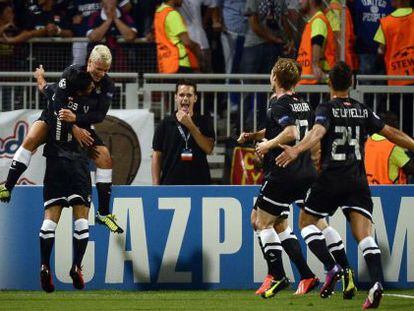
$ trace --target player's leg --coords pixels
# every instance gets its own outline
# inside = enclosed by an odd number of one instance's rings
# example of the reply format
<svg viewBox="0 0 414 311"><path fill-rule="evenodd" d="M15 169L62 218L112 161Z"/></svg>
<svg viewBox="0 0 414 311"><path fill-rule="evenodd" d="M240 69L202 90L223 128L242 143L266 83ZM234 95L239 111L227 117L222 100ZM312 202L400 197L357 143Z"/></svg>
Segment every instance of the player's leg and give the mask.
<svg viewBox="0 0 414 311"><path fill-rule="evenodd" d="M344 245L342 239L336 229L331 226L327 223L326 219L320 219L317 224L317 226L322 232L325 237L327 246L329 251L334 258L336 262L340 265L343 270L342 280L343 294L343 299L352 299L355 295L357 290L354 279L354 274L351 268L346 254Z"/></svg>
<svg viewBox="0 0 414 311"><path fill-rule="evenodd" d="M280 240L274 228L274 225L278 217L267 212L267 208L262 209L265 204L263 200L258 204L256 225L260 233L260 239L261 239L264 257L268 265L270 274L273 278L271 285L262 295L263 298L270 298L283 289L289 286L289 281L286 276L283 265L282 252L282 248Z"/></svg>
<svg viewBox="0 0 414 311"><path fill-rule="evenodd" d="M30 128L29 131L22 144L18 149L15 154L12 161L5 184L0 185L0 201L5 202L9 202L11 198L11 193L18 180L27 168L29 165L32 156L32 152L38 147L45 142L48 129L47 123L41 120L36 120Z"/></svg>
<svg viewBox="0 0 414 311"><path fill-rule="evenodd" d="M89 239L89 222L88 224L89 206L82 204L78 204L73 206L74 227L73 240L73 247L74 253L72 266L70 270L70 275L73 281L73 286L77 289L84 289L84 283L82 271L82 261L85 253Z"/></svg>
<svg viewBox="0 0 414 311"><path fill-rule="evenodd" d="M263 247L260 236L260 232L261 231L257 230L256 224L257 220L257 204L255 204L252 210L251 215L251 224L257 238L262 253L264 257L265 255L263 252ZM264 293L270 286L273 279L273 277L270 273L269 270L269 266L266 260L267 270L267 274L263 282L260 287L256 290L255 295L260 295Z"/></svg>
<svg viewBox="0 0 414 311"><path fill-rule="evenodd" d="M358 246L361 251L366 262L371 280L371 288L369 291L368 296L363 306L363 309L373 308L377 308L381 301L383 290L382 283L384 279L381 260L381 251L373 237L371 236L372 230L372 220L366 216L356 211L349 211L348 218L350 222L352 233L358 244Z"/></svg>
<svg viewBox="0 0 414 311"><path fill-rule="evenodd" d="M40 274L41 286L44 291L49 293L54 291L54 287L50 265L50 259L55 239L55 232L61 213L63 207L59 204L57 205L53 203L50 203L54 205L47 206L44 215L44 219L40 231L39 235L40 243L41 265Z"/></svg>
<svg viewBox="0 0 414 311"><path fill-rule="evenodd" d="M274 228L278 235L280 239L282 247L288 255L290 260L294 263L298 270L300 274L301 280L298 286L298 288L295 294L305 294L309 292L319 284L319 280L314 274L308 265L304 257L299 243L296 236L288 224L288 219L284 218L277 222L274 226Z"/></svg>
<svg viewBox="0 0 414 311"><path fill-rule="evenodd" d="M322 298L327 298L333 293L336 283L341 277L342 273L342 269L334 260L327 247L325 238L321 230L316 226L320 218L328 215L329 214L323 215L315 209L311 209L307 207L307 210L301 213L299 217L299 225L301 229L301 235L310 249L328 270L324 285L322 286L320 294ZM313 213L311 215L308 210Z"/></svg>
<svg viewBox="0 0 414 311"><path fill-rule="evenodd" d="M95 181L98 194L98 200L99 202L98 211L96 215L96 218L98 222L107 226L110 231L118 233L123 233L123 229L116 223L116 219L115 215L110 213L110 202L112 186L112 172L113 164L112 159L110 153L108 149L105 145L97 143L99 144L96 147L98 155L94 160L96 167L96 176ZM95 133L95 141L101 141L97 139L97 135Z"/></svg>

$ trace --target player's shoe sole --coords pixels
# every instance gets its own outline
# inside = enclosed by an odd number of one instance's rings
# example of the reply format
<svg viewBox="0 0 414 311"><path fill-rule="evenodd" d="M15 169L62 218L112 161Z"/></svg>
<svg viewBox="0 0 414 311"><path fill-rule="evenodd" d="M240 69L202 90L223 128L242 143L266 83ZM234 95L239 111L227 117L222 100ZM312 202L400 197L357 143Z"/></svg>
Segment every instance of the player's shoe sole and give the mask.
<svg viewBox="0 0 414 311"><path fill-rule="evenodd" d="M1 184L0 187L0 201L6 203L8 203L10 201L11 197L11 193L5 186L5 184Z"/></svg>
<svg viewBox="0 0 414 311"><path fill-rule="evenodd" d="M344 270L342 278L343 294L343 299L347 299L347 300L351 299L355 296L357 291L357 287L355 286L354 277L352 269L348 268Z"/></svg>
<svg viewBox="0 0 414 311"><path fill-rule="evenodd" d="M115 215L111 214L105 215L100 215L99 212L97 212L96 217L97 222L100 224L104 225L112 232L121 234L125 231L116 223L116 219Z"/></svg>
<svg viewBox="0 0 414 311"><path fill-rule="evenodd" d="M315 277L314 278L310 278L301 280L295 293L293 294L298 295L302 295L308 293L318 286L320 283L319 279Z"/></svg>
<svg viewBox="0 0 414 311"><path fill-rule="evenodd" d="M72 281L74 288L81 290L82 289L85 287L83 277L82 272L80 268L75 266L70 270L70 276L72 279Z"/></svg>
<svg viewBox="0 0 414 311"><path fill-rule="evenodd" d="M55 288L53 283L50 269L44 265L41 266L40 276L41 286L44 291L48 293L54 292Z"/></svg>
<svg viewBox="0 0 414 311"><path fill-rule="evenodd" d="M335 287L336 283L342 276L342 271L341 267L337 264L335 264L335 265L332 269L328 271L325 282L321 289L320 293L320 297L323 298L327 298L333 294Z"/></svg>
<svg viewBox="0 0 414 311"><path fill-rule="evenodd" d="M261 293L261 297L266 299L274 297L277 293L286 288L289 287L290 283L288 278L284 277L280 280L273 280L269 289L267 290L262 294Z"/></svg>

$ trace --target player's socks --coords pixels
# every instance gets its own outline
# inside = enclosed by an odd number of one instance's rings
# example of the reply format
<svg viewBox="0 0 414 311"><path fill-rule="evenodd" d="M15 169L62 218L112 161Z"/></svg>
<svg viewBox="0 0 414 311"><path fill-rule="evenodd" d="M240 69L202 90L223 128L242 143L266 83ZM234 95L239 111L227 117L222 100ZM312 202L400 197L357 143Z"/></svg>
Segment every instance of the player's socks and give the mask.
<svg viewBox="0 0 414 311"><path fill-rule="evenodd" d="M255 233L258 240L259 245L262 252L264 259L265 257L265 253L263 248L263 244L260 236L260 232L262 232L260 230L256 230ZM270 269L268 263L267 266L267 274L270 275ZM266 262L267 264L267 261Z"/></svg>
<svg viewBox="0 0 414 311"><path fill-rule="evenodd" d="M6 188L10 191L12 191L18 180L27 168L29 166L32 155L32 152L20 146L16 152L13 158L13 160L10 167L5 185Z"/></svg>
<svg viewBox="0 0 414 311"><path fill-rule="evenodd" d="M274 228L269 228L260 231L260 237L263 247L263 252L265 255L265 259L269 267L269 271L272 276L277 280L282 280L285 276L285 272L283 267L282 256L282 248L280 240Z"/></svg>
<svg viewBox="0 0 414 311"><path fill-rule="evenodd" d="M383 273L381 261L381 252L378 246L373 237L369 236L359 242L358 246L362 252L367 265L371 280L372 284L379 282L383 282L384 276L383 278Z"/></svg>
<svg viewBox="0 0 414 311"><path fill-rule="evenodd" d="M49 269L50 265L50 258L55 239L55 232L57 225L55 222L49 219L45 219L42 224L39 235L40 239L41 266L42 265L46 265Z"/></svg>
<svg viewBox="0 0 414 311"><path fill-rule="evenodd" d="M329 270L333 269L335 262L330 253L327 247L325 238L321 230L314 225L308 225L301 230L301 234L306 243L310 249L316 256L325 266Z"/></svg>
<svg viewBox="0 0 414 311"><path fill-rule="evenodd" d="M327 246L329 251L332 255L337 263L344 269L348 268L350 267L343 242L339 234L333 227L329 226L322 231L322 232L325 238Z"/></svg>
<svg viewBox="0 0 414 311"><path fill-rule="evenodd" d="M286 230L278 234L283 248L288 255L291 261L294 263L298 270L302 279L314 278L315 276L309 267L303 255L298 241L296 236L288 226Z"/></svg>
<svg viewBox="0 0 414 311"><path fill-rule="evenodd" d="M73 242L74 254L73 265L79 267L81 267L81 263L87 247L87 245L89 238L89 227L88 220L83 218L82 218L75 220L74 224L75 228L74 227Z"/></svg>
<svg viewBox="0 0 414 311"><path fill-rule="evenodd" d="M112 169L103 169L97 168L96 173L96 189L97 187L99 205L98 210L100 215L104 216L110 214L109 209L112 185Z"/></svg>

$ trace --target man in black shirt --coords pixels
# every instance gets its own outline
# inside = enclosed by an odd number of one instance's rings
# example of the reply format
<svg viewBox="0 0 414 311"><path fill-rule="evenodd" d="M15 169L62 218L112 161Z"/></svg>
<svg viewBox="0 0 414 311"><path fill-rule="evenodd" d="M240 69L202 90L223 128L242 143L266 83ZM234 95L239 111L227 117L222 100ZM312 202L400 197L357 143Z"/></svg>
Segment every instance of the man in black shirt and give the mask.
<svg viewBox="0 0 414 311"><path fill-rule="evenodd" d="M364 167L364 145L368 134L378 133L401 147L414 151L414 140L402 132L390 126L384 124L382 120L365 105L349 97L349 89L352 83L352 73L349 67L343 62L338 62L329 73L329 84L331 92L331 98L329 102L320 104L316 110L315 125L302 141L295 147L283 145L284 152L276 158L277 165L285 167L301 154L321 141L321 173L309 192L305 201L305 211L300 218L301 234L311 250L328 269L325 283L321 291L321 298L329 297L334 289L336 281L341 276L341 268L330 255L326 246L323 234L315 225L321 218L333 215L339 206L350 223L353 234L362 252L368 268L372 284L362 309L377 308L381 300L383 289L382 285L383 275L381 264L381 251L372 236L372 213L373 205Z"/></svg>
<svg viewBox="0 0 414 311"><path fill-rule="evenodd" d="M91 183L89 169L89 161L86 150L81 147L71 135L70 125L59 119L55 113L50 113L47 120L49 127L43 154L46 158L46 168L43 192L45 213L39 235L40 241L41 265L40 277L42 289L47 292L53 292L54 288L50 266L50 258L55 238L55 232L63 207L73 206L74 225L73 244L74 254L73 263L69 273L75 288L84 289L84 282L81 267L82 260L86 249L89 237L89 230L88 217L91 198ZM89 73L73 71L67 75L66 84L74 112L82 114L88 106L77 101L80 96L89 95L93 87L92 78Z"/></svg>
<svg viewBox="0 0 414 311"><path fill-rule="evenodd" d="M81 145L95 145L97 153L94 161L97 168L96 173L96 185L98 194L99 208L96 217L98 222L105 225L113 232L123 233L123 229L117 225L115 215L109 213L109 209L112 181L112 160L108 149L100 138L90 127L93 124L102 122L111 104L115 89L113 81L107 74L111 64L112 58L110 50L105 45L97 45L92 51L86 68L74 65L69 67L64 71L57 88L52 110L59 114L59 120L74 124L72 133ZM0 200L6 202L10 200L12 190L20 177L29 165L33 151L45 141L48 129L47 121L49 109L45 109L39 119L31 127L22 144L16 152L5 184L0 185ZM75 114L70 108L71 103L67 100L68 94L66 87L66 75L73 70L89 72L94 80L94 88L88 99L88 110L81 114ZM40 89L44 88L46 84L43 68L39 67L35 74Z"/></svg>
<svg viewBox="0 0 414 311"><path fill-rule="evenodd" d="M158 126L155 132L153 140L152 171L152 180L154 185L198 185L211 183L209 167L207 160L207 155L212 153L214 146L215 135L211 119L207 116L198 115L194 111L194 106L197 100L197 92L196 85L190 81L179 81L176 85L175 101L177 105L177 109L173 115L165 117Z"/></svg>

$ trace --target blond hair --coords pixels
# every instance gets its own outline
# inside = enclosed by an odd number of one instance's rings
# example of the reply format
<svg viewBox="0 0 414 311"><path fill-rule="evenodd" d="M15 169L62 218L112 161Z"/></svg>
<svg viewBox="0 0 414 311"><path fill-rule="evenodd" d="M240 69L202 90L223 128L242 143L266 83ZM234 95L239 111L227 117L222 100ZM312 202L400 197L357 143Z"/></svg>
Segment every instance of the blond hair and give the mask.
<svg viewBox="0 0 414 311"><path fill-rule="evenodd" d="M275 64L271 72L271 76L272 80L276 80L278 86L286 90L289 90L296 86L300 79L300 66L295 60L287 58L279 58Z"/></svg>
<svg viewBox="0 0 414 311"><path fill-rule="evenodd" d="M90 55L89 59L94 62L97 61L103 62L104 63L108 65L111 65L112 59L112 55L110 49L105 45L96 45L91 52Z"/></svg>

